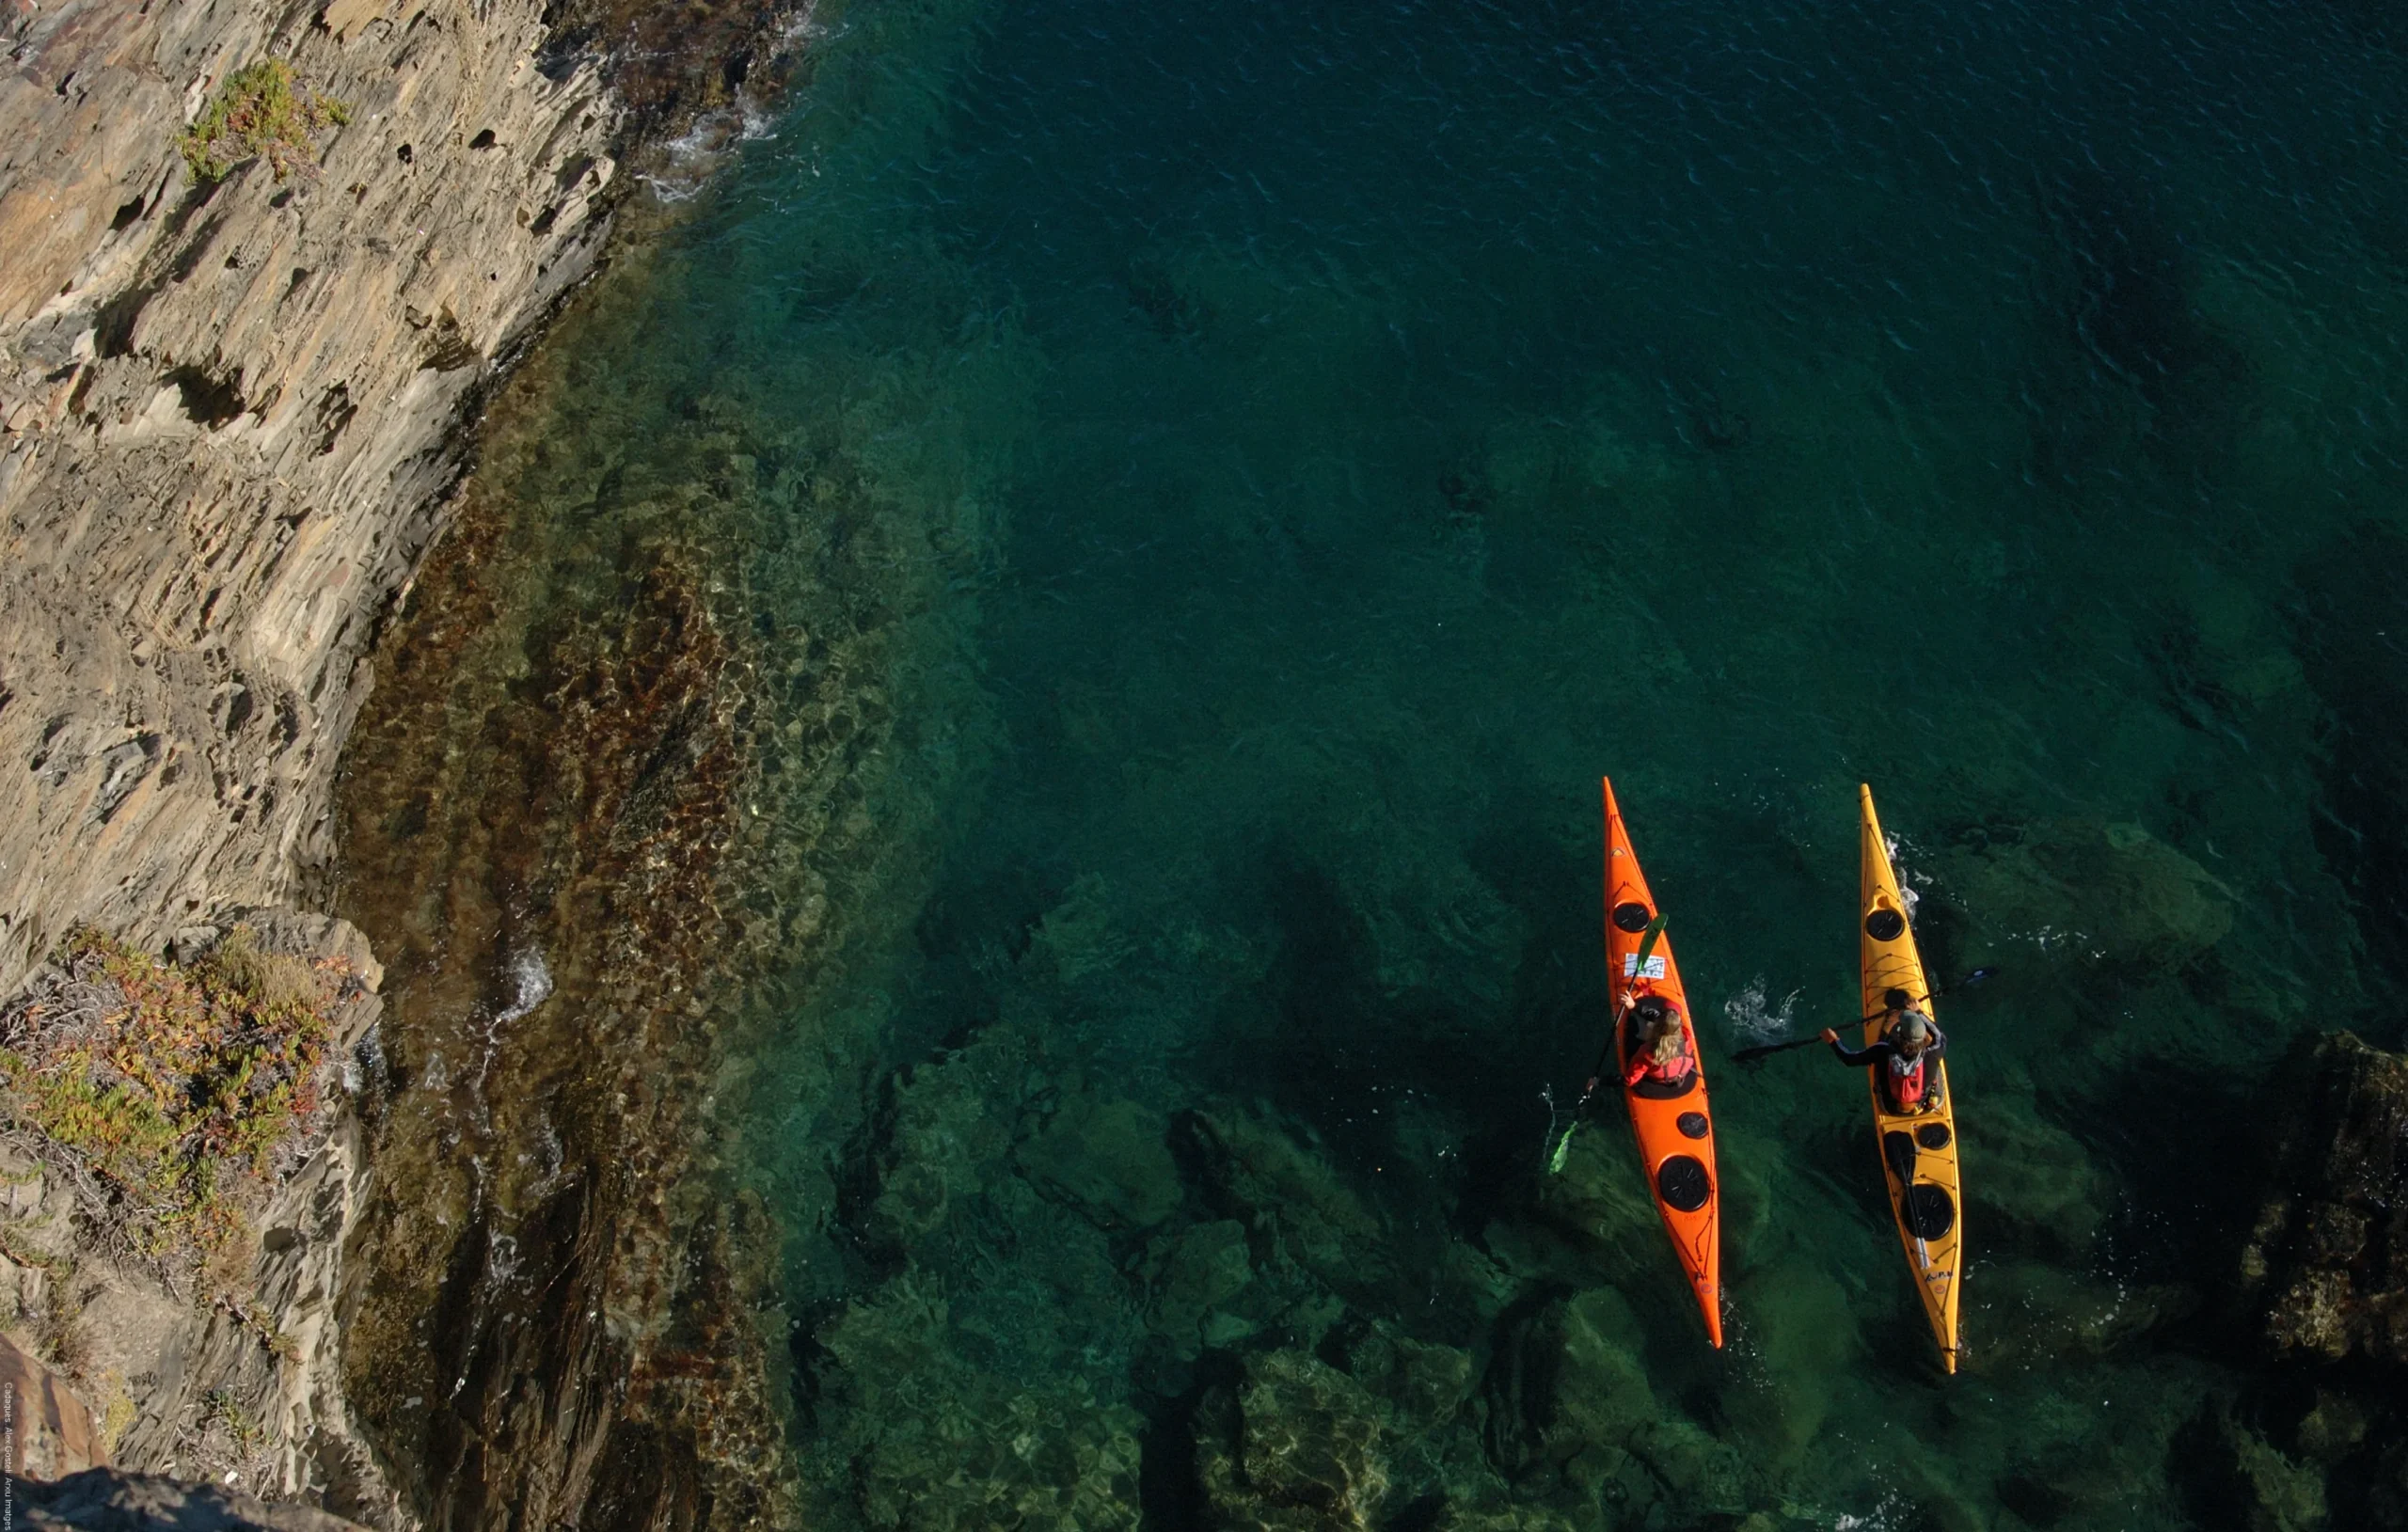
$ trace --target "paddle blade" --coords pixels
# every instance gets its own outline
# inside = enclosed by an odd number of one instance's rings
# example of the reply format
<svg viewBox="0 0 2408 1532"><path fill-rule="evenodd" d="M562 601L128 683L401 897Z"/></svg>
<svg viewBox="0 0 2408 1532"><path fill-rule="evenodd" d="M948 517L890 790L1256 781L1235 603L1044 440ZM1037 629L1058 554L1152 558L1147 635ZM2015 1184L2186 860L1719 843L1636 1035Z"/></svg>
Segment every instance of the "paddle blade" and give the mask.
<svg viewBox="0 0 2408 1532"><path fill-rule="evenodd" d="M1667 913L1660 911L1646 925L1637 954L1632 975L1634 979L1644 975L1652 954L1665 928L1668 918Z"/></svg>
<svg viewBox="0 0 2408 1532"><path fill-rule="evenodd" d="M1644 927L1640 944L1625 971L1616 982L1626 986L1613 1010L1617 1026L1624 1010L1636 995L1638 984L1647 976L1647 967L1655 948L1663 933L1668 917L1660 910Z"/></svg>

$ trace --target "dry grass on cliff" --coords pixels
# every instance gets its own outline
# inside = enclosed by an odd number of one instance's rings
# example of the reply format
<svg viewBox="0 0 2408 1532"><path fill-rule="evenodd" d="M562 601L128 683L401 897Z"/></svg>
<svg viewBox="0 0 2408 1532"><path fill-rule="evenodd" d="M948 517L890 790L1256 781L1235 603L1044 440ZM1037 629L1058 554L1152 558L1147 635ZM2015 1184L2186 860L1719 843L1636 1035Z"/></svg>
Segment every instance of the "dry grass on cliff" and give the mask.
<svg viewBox="0 0 2408 1532"><path fill-rule="evenodd" d="M277 1159L320 1111L329 1006L340 976L261 950L239 926L206 956L182 966L148 955L95 930L77 931L23 994L0 1012L0 1111L40 1134L43 1159L66 1174L88 1220L150 1263L187 1270L233 1246Z"/></svg>

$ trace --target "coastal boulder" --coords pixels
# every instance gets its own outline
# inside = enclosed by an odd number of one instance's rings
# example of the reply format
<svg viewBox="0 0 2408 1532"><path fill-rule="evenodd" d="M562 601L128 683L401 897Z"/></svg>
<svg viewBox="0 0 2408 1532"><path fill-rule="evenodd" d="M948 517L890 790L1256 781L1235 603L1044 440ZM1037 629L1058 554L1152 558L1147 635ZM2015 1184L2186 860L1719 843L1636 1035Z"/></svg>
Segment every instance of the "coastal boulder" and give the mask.
<svg viewBox="0 0 2408 1532"><path fill-rule="evenodd" d="M2376 1050L2347 1032L2307 1045L2294 1068L2294 1111L2285 1113L2292 1125L2275 1151L2268 1192L2240 1261L2241 1290L2257 1318L2265 1344L2276 1354L2337 1362L2353 1354L2396 1367L2408 1364L2408 1058Z"/></svg>
<svg viewBox="0 0 2408 1532"><path fill-rule="evenodd" d="M0 1406L5 1404L9 1468L20 1468L41 1478L56 1478L110 1461L99 1427L64 1380L4 1335L0 1337Z"/></svg>

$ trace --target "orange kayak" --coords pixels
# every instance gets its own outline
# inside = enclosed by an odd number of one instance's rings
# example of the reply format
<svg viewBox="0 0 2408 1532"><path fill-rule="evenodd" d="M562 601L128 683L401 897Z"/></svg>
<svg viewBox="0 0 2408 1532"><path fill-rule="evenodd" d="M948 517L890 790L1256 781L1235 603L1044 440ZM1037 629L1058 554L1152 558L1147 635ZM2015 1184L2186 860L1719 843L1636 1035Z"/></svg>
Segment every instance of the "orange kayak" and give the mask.
<svg viewBox="0 0 2408 1532"><path fill-rule="evenodd" d="M1961 1216L1961 1185L1953 1114L1954 1099L1943 1059L1935 1063L1934 1100L1927 1110L1908 1115L1892 1111L1883 1094L1879 1068L1869 1069L1874 1115L1890 1200L1905 1255L1949 1374L1957 1369L1959 1291L1964 1233ZM1864 1047L1879 1042L1891 1010L1910 1003L1937 1021L1932 998L1869 787L1861 785L1861 966Z"/></svg>
<svg viewBox="0 0 2408 1532"><path fill-rule="evenodd" d="M1697 1301L1713 1346L1723 1346L1719 1294L1719 1181L1711 1116L1696 1032L1670 940L1659 932L1642 969L1639 954L1657 909L1636 858L1608 778L1602 784L1606 826L1605 902L1609 986L1616 1019L1611 1065L1619 1081L1630 1056L1631 1003L1646 995L1661 996L1677 1007L1691 1055L1699 1066L1677 1083L1642 1080L1623 1089L1653 1199Z"/></svg>

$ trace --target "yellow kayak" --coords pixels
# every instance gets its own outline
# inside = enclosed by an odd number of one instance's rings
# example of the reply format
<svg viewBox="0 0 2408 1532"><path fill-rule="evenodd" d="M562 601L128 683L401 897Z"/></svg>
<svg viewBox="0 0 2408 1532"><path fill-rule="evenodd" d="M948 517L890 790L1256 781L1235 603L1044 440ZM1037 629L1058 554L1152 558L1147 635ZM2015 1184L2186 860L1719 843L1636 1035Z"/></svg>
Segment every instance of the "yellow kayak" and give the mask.
<svg viewBox="0 0 2408 1532"><path fill-rule="evenodd" d="M1963 1233L1957 1142L1953 1118L1954 1102L1943 1058L1933 1065L1935 1101L1926 1109L1908 1115L1894 1113L1883 1094L1880 1065L1867 1070L1885 1178L1902 1245L1948 1372L1956 1372L1959 1354L1958 1318ZM1869 788L1861 785L1861 964L1864 1015L1862 1046L1879 1041L1893 1011L1909 1003L1937 1022L1926 975L1920 959Z"/></svg>

